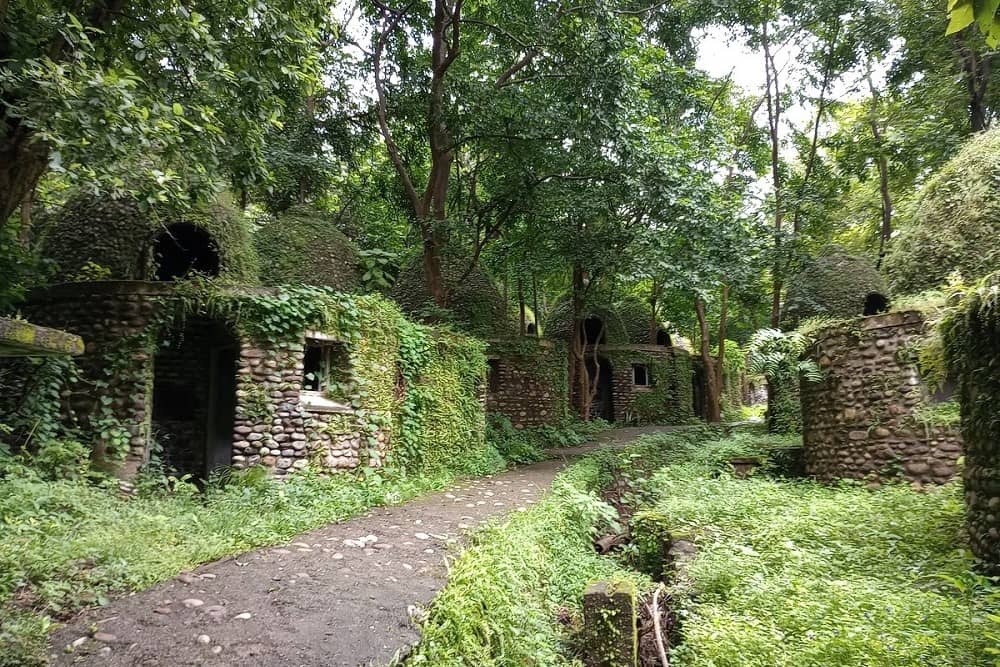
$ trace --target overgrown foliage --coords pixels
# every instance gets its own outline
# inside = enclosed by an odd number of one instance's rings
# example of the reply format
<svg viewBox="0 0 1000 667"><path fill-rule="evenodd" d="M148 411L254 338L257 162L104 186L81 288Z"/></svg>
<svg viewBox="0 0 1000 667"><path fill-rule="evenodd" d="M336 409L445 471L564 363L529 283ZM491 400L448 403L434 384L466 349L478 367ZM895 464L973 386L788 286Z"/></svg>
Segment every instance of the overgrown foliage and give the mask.
<svg viewBox="0 0 1000 667"><path fill-rule="evenodd" d="M767 419L769 430L776 433L791 433L801 431L802 421L799 388L800 381L816 382L822 379L821 371L814 361L800 359L812 340L800 331L784 332L774 329L763 329L755 333L749 344L747 368L748 373L765 378L768 384L769 392Z"/></svg>

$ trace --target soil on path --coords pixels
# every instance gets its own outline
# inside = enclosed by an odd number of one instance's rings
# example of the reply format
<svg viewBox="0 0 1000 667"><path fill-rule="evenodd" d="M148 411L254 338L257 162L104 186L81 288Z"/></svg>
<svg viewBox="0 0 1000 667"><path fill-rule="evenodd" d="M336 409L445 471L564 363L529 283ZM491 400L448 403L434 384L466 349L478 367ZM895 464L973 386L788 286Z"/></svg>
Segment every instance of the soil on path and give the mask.
<svg viewBox="0 0 1000 667"><path fill-rule="evenodd" d="M52 664L169 666L192 665L255 665L350 666L387 664L420 640L416 618L446 582L445 559L467 531L500 514L524 510L539 499L567 460L600 446L623 444L641 435L665 428L620 428L587 445L554 451L559 458L464 482L448 490L392 507L377 508L361 517L300 534L286 544L268 547L209 563L146 590L84 613L52 634L50 656Z"/></svg>

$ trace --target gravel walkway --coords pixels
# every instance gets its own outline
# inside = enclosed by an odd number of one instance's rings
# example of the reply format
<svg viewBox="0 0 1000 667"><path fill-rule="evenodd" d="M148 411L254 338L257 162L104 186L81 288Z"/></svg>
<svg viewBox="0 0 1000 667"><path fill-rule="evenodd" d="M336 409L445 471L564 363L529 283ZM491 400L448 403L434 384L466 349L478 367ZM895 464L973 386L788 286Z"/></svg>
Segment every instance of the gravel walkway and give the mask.
<svg viewBox="0 0 1000 667"><path fill-rule="evenodd" d="M568 459L603 445L618 445L665 428L617 428L592 444L558 451L560 458L461 483L451 489L391 507L378 508L361 517L303 533L286 544L269 547L209 563L146 590L86 612L51 634L51 664L172 666L189 665L284 665L333 666L384 665L419 641L419 629L411 617L429 604L446 582L445 560L466 532L500 514L524 510L539 499Z"/></svg>

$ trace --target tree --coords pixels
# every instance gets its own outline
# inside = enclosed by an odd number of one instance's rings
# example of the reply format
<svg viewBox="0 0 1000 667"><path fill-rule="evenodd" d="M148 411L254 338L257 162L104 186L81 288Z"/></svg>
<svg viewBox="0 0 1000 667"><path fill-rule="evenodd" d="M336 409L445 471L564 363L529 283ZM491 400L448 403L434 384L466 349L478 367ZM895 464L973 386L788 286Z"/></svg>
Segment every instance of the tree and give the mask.
<svg viewBox="0 0 1000 667"><path fill-rule="evenodd" d="M261 151L266 127L280 123L282 104L280 90L317 80L315 48L326 27L327 4L313 1L196 0L182 4L153 0L129 4L118 0L92 0L86 3L50 0L38 3L0 3L0 56L7 64L0 74L3 125L0 134L0 226L21 204L30 205L32 191L49 168L72 182L113 195L130 194L145 203L169 200L177 204L231 176L244 186L257 182L266 174Z"/></svg>

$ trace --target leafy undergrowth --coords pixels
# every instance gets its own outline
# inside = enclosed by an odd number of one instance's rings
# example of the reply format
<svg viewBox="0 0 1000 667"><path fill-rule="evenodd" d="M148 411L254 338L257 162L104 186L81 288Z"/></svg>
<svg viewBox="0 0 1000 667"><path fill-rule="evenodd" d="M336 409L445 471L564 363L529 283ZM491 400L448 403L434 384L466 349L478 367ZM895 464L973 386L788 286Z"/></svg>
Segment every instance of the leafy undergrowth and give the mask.
<svg viewBox="0 0 1000 667"><path fill-rule="evenodd" d="M505 415L495 414L490 416L487 426L487 440L506 460L516 463L528 463L544 460L547 456L546 449L575 446L593 439L598 434L612 427L609 423L601 419L596 419L588 422L572 419L558 425L549 425L521 428L516 428Z"/></svg>
<svg viewBox="0 0 1000 667"><path fill-rule="evenodd" d="M565 632L557 617L578 610L583 582L615 576L629 578L648 588L648 579L617 565L613 560L597 556L592 544L593 530L614 520L614 510L591 492L600 476L600 465L593 457L570 467L555 480L552 491L536 505L504 522L494 523L477 532L459 558L451 565L448 583L435 600L423 628L422 641L409 658L409 665L507 665L516 666L570 664Z"/></svg>
<svg viewBox="0 0 1000 667"><path fill-rule="evenodd" d="M622 499L643 509L635 516L635 526L686 534L695 540L699 552L688 568L691 585L675 585L672 593L680 607L683 643L672 651L671 664L676 667L832 666L989 665L997 625L986 615L994 596L988 582L969 573L971 561L964 548L960 488L955 484L920 493L900 484L872 491L858 484L826 486L804 480L776 479L794 439L740 434L723 439L702 429L647 437L624 450L600 452L571 466L557 478L552 494L527 512L482 530L453 565L448 585L436 599L424 624L424 638L411 658L411 665L574 665L568 628L558 618L578 616L583 588L593 579L630 576L648 590L651 581L623 566L641 560L642 535L615 559L597 556L590 541L595 529L615 520L594 492L612 482L628 490ZM726 459L747 454L764 458L763 473L746 480L733 477Z"/></svg>
<svg viewBox="0 0 1000 667"><path fill-rule="evenodd" d="M647 516L672 532L692 536L699 552L686 569L692 583L673 592L683 603L683 644L674 654L673 664L685 667L840 665L984 665L985 595L962 594L951 582L972 581L969 556L962 550L963 514L960 488L956 483L922 494L900 484L871 491L859 485L824 486L808 481L780 481L759 477L741 481L729 475L711 476L703 465L674 466L657 474L651 483L660 497Z"/></svg>
<svg viewBox="0 0 1000 667"><path fill-rule="evenodd" d="M441 488L453 479L448 476L364 480L345 475L328 477L299 473L286 483L273 483L264 478L253 481L234 480L224 488L211 487L201 494L192 484L174 484L171 492L146 492L135 498L122 498L115 483L94 484L86 481L48 481L26 471L0 479L0 663L3 667L41 663L47 631L53 620L122 592L142 589L195 565L255 547L281 542L300 532L362 513L373 505L399 502L429 490Z"/></svg>

